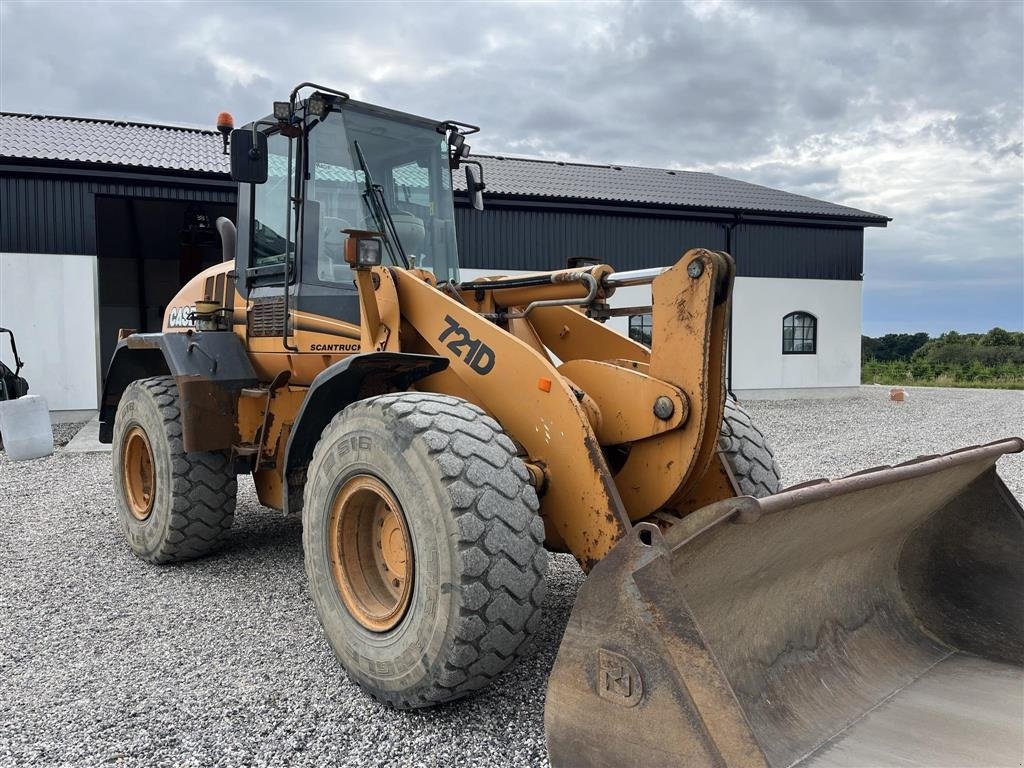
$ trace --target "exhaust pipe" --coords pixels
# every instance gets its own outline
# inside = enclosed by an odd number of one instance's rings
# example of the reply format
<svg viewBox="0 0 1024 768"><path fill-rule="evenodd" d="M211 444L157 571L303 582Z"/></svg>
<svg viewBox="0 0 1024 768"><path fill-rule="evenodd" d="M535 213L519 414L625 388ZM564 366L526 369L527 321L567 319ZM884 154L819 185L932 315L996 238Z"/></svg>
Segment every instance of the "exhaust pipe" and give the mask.
<svg viewBox="0 0 1024 768"><path fill-rule="evenodd" d="M225 217L220 217L215 221L215 226L220 236L222 244L222 262L226 262L235 259L235 248L237 232L234 223L229 219Z"/></svg>

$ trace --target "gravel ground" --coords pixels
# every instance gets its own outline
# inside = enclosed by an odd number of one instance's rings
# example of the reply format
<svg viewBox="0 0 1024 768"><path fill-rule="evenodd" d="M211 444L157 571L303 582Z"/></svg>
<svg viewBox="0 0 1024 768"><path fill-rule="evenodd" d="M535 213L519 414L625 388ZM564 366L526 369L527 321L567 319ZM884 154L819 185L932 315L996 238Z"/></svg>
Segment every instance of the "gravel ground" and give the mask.
<svg viewBox="0 0 1024 768"><path fill-rule="evenodd" d="M54 423L51 425L55 447L64 447L81 429L84 423L78 422L73 423ZM0 451L3 447L2 436L0 436Z"/></svg>
<svg viewBox="0 0 1024 768"><path fill-rule="evenodd" d="M121 539L112 510L109 455L71 454L58 450L52 457L19 465L0 457L0 766L47 765L206 766L321 765L546 765L542 713L546 678L582 574L569 557L554 557L544 626L534 652L489 690L473 698L426 712L396 713L377 704L351 685L328 649L306 591L298 522L259 508L250 482L240 483L239 512L226 550L211 558L179 566L156 567L134 559ZM905 404L889 402L886 388L864 388L859 396L845 399L749 402L745 404L773 442L787 485L1024 433L1024 392L912 389ZM1024 498L1024 458L1018 454L1000 461L1000 472L1018 498Z"/></svg>
<svg viewBox="0 0 1024 768"><path fill-rule="evenodd" d="M52 425L52 429L54 437L54 446L59 447L66 446L70 440L83 428L83 423L77 422L75 423L56 423Z"/></svg>

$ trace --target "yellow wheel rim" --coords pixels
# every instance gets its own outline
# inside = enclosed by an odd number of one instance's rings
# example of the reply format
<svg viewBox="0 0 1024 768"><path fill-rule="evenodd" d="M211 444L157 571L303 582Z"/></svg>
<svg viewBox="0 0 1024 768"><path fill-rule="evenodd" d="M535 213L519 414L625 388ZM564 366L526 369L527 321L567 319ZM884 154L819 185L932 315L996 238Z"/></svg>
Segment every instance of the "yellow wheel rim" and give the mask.
<svg viewBox="0 0 1024 768"><path fill-rule="evenodd" d="M127 433L122 454L122 478L130 513L139 521L147 519L152 511L156 487L153 455L151 447L145 432L140 426L133 426Z"/></svg>
<svg viewBox="0 0 1024 768"><path fill-rule="evenodd" d="M357 475L346 481L338 491L332 504L328 532L328 548L334 582L349 613L366 629L376 632L385 632L395 627L405 615L411 599L414 568L413 551L405 518L400 506L388 487L377 478L369 475Z"/></svg>

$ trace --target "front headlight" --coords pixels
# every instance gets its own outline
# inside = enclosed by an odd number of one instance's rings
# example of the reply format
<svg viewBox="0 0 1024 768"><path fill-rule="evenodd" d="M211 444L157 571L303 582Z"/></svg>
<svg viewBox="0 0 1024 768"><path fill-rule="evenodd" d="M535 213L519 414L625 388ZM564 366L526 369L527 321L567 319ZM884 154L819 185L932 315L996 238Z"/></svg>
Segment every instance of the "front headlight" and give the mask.
<svg viewBox="0 0 1024 768"><path fill-rule="evenodd" d="M383 246L382 239L375 237L362 237L350 235L345 245L345 261L355 268L368 268L381 265L382 261Z"/></svg>
<svg viewBox="0 0 1024 768"><path fill-rule="evenodd" d="M374 238L359 238L357 248L357 262L358 266L365 267L379 266L382 261L382 243L380 239Z"/></svg>

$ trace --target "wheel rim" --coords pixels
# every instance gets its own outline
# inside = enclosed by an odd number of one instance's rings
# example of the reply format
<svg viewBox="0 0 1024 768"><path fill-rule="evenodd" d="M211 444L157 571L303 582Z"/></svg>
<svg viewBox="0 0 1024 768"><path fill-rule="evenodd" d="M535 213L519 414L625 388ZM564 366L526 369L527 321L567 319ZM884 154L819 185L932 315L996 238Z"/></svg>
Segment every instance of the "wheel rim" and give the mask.
<svg viewBox="0 0 1024 768"><path fill-rule="evenodd" d="M152 511L155 494L155 474L152 450L145 432L140 426L133 426L126 435L122 458L122 474L129 510L136 519L141 521L147 519Z"/></svg>
<svg viewBox="0 0 1024 768"><path fill-rule="evenodd" d="M376 477L358 474L344 483L334 498L329 522L328 545L333 577L337 590L350 614L366 629L376 632L385 632L395 627L405 615L411 599L414 565L413 551L405 518L400 506L388 487Z"/></svg>

